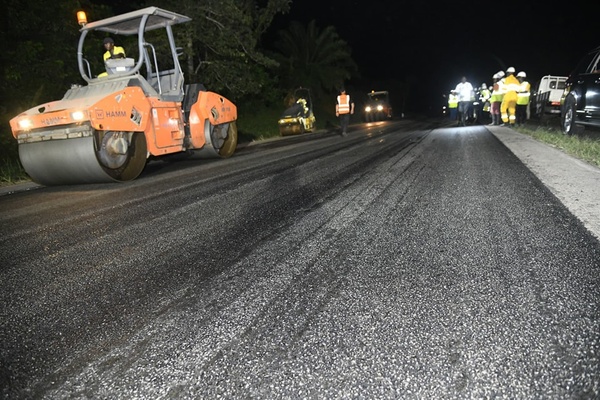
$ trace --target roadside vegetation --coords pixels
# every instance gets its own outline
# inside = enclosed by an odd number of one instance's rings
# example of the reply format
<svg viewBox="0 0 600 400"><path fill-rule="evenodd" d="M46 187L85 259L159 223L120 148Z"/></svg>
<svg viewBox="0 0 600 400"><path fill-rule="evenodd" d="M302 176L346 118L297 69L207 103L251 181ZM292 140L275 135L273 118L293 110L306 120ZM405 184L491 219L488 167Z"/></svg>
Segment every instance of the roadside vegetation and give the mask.
<svg viewBox="0 0 600 400"><path fill-rule="evenodd" d="M585 131L581 134L576 136L568 136L563 134L558 125L544 126L538 126L533 123L529 123L524 126L515 128L519 132L528 135L541 142L547 144L560 150L567 154L600 168L600 131Z"/></svg>

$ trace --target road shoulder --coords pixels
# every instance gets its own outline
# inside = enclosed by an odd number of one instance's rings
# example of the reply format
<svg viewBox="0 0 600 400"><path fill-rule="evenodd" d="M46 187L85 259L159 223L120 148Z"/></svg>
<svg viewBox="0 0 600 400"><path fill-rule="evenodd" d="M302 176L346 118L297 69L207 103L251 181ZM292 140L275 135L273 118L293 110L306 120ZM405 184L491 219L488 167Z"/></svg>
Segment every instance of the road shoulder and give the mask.
<svg viewBox="0 0 600 400"><path fill-rule="evenodd" d="M496 126L485 127L493 134L541 180L544 184L584 225L596 238L600 239L600 169L592 165L571 156L558 149L535 140L529 136L520 133L506 127Z"/></svg>

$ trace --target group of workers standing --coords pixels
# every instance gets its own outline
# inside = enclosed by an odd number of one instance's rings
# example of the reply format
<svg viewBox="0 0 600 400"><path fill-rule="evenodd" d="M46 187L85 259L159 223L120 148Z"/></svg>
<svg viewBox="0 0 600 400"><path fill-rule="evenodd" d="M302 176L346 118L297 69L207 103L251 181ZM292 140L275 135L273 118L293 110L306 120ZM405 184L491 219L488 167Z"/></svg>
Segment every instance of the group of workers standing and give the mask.
<svg viewBox="0 0 600 400"><path fill-rule="evenodd" d="M515 68L510 67L505 71L499 71L493 75L493 83L489 88L484 82L476 91L468 81L466 77L462 77L461 81L448 97L448 106L450 118L457 121L459 126L465 126L468 120L474 119L480 123L485 114L489 114L490 125L522 125L528 120L531 85L526 79L526 73L522 71L515 75Z"/></svg>

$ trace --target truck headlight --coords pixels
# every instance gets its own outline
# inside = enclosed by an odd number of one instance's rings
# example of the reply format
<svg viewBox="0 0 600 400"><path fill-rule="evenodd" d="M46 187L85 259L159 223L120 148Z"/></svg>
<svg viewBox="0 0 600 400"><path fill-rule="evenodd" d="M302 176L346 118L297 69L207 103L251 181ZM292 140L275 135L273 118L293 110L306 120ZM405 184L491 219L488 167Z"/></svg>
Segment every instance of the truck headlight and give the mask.
<svg viewBox="0 0 600 400"><path fill-rule="evenodd" d="M372 111L371 110L371 108L372 107L369 106L365 107L365 111L368 112Z"/></svg>
<svg viewBox="0 0 600 400"><path fill-rule="evenodd" d="M383 106L382 105L378 105L377 108L378 111L382 111L383 110Z"/></svg>

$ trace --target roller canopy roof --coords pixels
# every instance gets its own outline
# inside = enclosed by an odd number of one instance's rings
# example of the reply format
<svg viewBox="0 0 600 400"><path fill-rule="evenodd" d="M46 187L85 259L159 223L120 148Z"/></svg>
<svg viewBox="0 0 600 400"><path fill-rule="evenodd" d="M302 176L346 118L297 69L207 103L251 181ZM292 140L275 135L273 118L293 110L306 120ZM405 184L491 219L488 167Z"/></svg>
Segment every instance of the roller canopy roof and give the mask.
<svg viewBox="0 0 600 400"><path fill-rule="evenodd" d="M79 31L102 31L117 35L134 35L138 34L141 20L143 16L147 15L149 16L144 30L147 31L163 28L167 25L173 25L186 22L191 21L189 17L155 7L146 8L123 14L97 21L91 22L82 27Z"/></svg>

